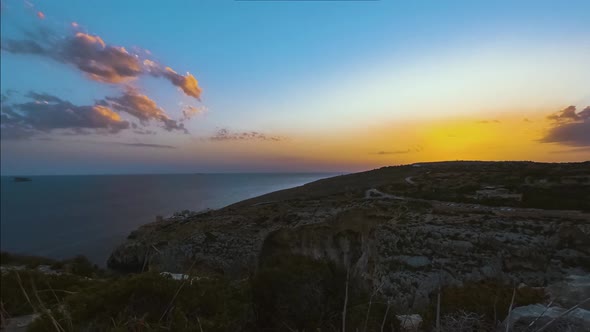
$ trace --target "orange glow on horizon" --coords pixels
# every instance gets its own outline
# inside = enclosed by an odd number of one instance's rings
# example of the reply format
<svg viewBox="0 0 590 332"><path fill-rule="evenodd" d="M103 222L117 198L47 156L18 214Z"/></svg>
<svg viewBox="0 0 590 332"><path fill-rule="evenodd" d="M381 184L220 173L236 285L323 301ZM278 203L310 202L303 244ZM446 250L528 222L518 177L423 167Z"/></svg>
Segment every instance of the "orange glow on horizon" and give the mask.
<svg viewBox="0 0 590 332"><path fill-rule="evenodd" d="M545 134L550 124L545 115L523 114L516 115L504 113L504 115L487 117L488 119L461 117L445 120L433 120L429 122L408 121L361 130L355 129L339 135L328 134L314 136L306 135L279 142L222 142L215 144L215 150L229 157L287 160L289 164L310 163L327 167L341 165L346 171L359 171L383 166L421 162L451 160L527 160L553 162L590 160L590 149L583 149L552 143L542 143L541 139Z"/></svg>

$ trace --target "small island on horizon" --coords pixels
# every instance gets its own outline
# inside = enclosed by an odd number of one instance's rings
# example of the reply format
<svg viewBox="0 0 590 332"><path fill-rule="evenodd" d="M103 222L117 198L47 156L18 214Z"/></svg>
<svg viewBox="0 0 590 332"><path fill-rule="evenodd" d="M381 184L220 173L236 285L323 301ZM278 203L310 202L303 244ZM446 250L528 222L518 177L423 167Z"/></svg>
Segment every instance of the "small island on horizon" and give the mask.
<svg viewBox="0 0 590 332"><path fill-rule="evenodd" d="M32 179L28 177L15 176L14 178L13 176L13 181L16 182L28 182L32 181Z"/></svg>

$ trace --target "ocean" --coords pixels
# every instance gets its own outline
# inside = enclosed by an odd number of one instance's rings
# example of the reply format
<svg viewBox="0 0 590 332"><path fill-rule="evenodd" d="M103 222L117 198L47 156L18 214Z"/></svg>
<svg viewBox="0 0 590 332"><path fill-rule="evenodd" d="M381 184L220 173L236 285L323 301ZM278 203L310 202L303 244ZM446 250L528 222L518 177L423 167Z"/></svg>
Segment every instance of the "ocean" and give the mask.
<svg viewBox="0 0 590 332"><path fill-rule="evenodd" d="M156 215L167 216L185 209L196 211L208 208L217 209L239 201L267 193L300 185L338 174L320 173L304 173L270 174L255 173L251 174L185 174L163 175L99 175L77 176L33 176L31 182L15 182L12 177L1 177L1 189L0 250L5 251L63 259L82 254L98 265L104 266L111 251L133 230L143 224L155 221Z"/></svg>

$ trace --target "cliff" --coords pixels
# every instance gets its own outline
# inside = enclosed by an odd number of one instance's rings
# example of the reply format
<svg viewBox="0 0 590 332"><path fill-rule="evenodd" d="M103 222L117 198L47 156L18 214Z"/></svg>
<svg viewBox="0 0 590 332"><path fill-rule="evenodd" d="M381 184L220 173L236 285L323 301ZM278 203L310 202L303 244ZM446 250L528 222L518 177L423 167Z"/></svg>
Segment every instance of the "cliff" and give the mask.
<svg viewBox="0 0 590 332"><path fill-rule="evenodd" d="M296 188L280 191L237 203L221 209L187 217L176 217L145 225L130 234L127 240L112 253L107 265L112 269L129 272L151 270L181 273L191 270L201 275L224 275L236 279L252 274L268 259L294 254L330 261L348 269L368 286L391 299L397 308L422 309L430 304L430 298L439 286L450 287L486 280L498 280L507 284L525 284L531 287L544 287L562 282L570 276L590 274L590 163L560 164L545 164L526 162L444 162L391 167L321 180Z"/></svg>

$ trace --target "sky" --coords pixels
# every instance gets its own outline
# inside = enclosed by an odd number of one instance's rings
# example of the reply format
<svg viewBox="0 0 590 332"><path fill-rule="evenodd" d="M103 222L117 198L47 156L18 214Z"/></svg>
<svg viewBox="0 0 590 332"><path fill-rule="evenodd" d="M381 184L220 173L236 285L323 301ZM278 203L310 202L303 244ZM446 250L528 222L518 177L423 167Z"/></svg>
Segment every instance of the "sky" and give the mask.
<svg viewBox="0 0 590 332"><path fill-rule="evenodd" d="M232 172L350 172L406 163L446 160L523 160L562 162L590 160L590 2L586 0L556 1L435 1L238 1L230 0L156 1L1 0L1 175Z"/></svg>

